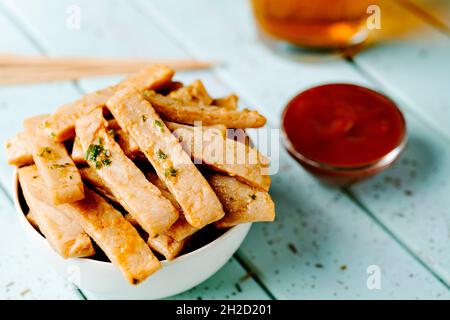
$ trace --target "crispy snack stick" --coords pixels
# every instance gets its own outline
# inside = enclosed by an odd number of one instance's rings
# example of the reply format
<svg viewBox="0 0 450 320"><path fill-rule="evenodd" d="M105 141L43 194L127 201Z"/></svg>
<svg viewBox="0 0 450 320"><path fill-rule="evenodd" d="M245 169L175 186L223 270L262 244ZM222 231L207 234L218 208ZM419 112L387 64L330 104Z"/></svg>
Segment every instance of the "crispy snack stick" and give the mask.
<svg viewBox="0 0 450 320"><path fill-rule="evenodd" d="M102 198L94 192L86 188L86 197L84 200L69 204L63 205L64 211L78 221L84 229L94 240L100 247L115 266L118 267L129 282L135 285L141 282L160 268L160 263L150 250L148 246L131 224L127 222L120 212L115 209Z"/></svg>
<svg viewBox="0 0 450 320"><path fill-rule="evenodd" d="M133 138L155 169L159 177L166 185L182 208L187 221L196 228L200 228L223 217L224 213L220 202L207 182L184 151L177 138L175 138L152 107L135 88L125 88L116 93L106 104L109 109L122 128Z"/></svg>
<svg viewBox="0 0 450 320"><path fill-rule="evenodd" d="M144 175L128 157L127 157L111 135L106 127L107 123L103 117L101 109L97 109L91 113L78 119L76 123L76 132L88 162L89 166L95 169L105 183L109 188L117 200L139 223L152 238L166 230L178 219L178 212L168 200L163 197L159 189L148 181Z"/></svg>
<svg viewBox="0 0 450 320"><path fill-rule="evenodd" d="M258 112L245 109L241 111L234 110L230 110L226 108L215 106L197 106L187 105L165 96L158 94L150 89L143 92L146 100L150 102L153 107L162 119L169 121L185 124L193 125L197 121L201 121L203 125L207 126L211 125L222 124L229 128L256 128L264 126L266 122L266 118L258 113Z"/></svg>
<svg viewBox="0 0 450 320"><path fill-rule="evenodd" d="M194 227L188 222L186 220L183 215L180 215L179 219L164 233L169 236L175 240L180 242L184 240L192 235L198 231L199 231L199 228Z"/></svg>
<svg viewBox="0 0 450 320"><path fill-rule="evenodd" d="M19 167L30 165L34 163L30 146L29 146L27 137L24 132L20 132L11 138L7 140L5 145L6 151L7 161L9 165L13 165Z"/></svg>
<svg viewBox="0 0 450 320"><path fill-rule="evenodd" d="M203 84L200 80L196 80L190 84L169 93L168 96L169 97L187 105L200 106L207 106L211 104L213 100L209 95L205 88Z"/></svg>
<svg viewBox="0 0 450 320"><path fill-rule="evenodd" d="M112 97L117 90L123 86L131 86L135 87L139 90L150 89L156 89L169 82L173 76L174 72L173 70L163 65L155 64L143 69L127 78L118 85L112 86L90 93L71 103L64 105L57 109L56 113L49 118L49 125L47 129L47 133L52 135L58 141L64 141L74 136L75 132L74 130L75 122L79 117L94 110L105 106L107 100Z"/></svg>
<svg viewBox="0 0 450 320"><path fill-rule="evenodd" d="M204 126L201 128L204 130L208 130L208 132L218 134L225 138L227 137L227 130L226 126L219 124L218 125ZM172 131L174 131L180 128L189 128L194 129L194 127L192 126L166 121L165 122L166 126Z"/></svg>
<svg viewBox="0 0 450 320"><path fill-rule="evenodd" d="M184 149L194 159L207 165L210 169L233 176L248 184L261 189L265 191L269 190L271 178L268 174L268 168L269 160L255 149L235 140L228 139L216 134L209 129L201 129L197 127L182 126L178 125L176 127L168 126L174 129L173 134L180 139Z"/></svg>
<svg viewBox="0 0 450 320"><path fill-rule="evenodd" d="M83 183L76 167L63 144L55 141L52 137L48 136L44 133L48 117L46 116L38 116L24 120L24 125L28 143L32 151L33 160L37 167L40 175L44 181L52 198L53 204L60 204L80 200L84 198Z"/></svg>
<svg viewBox="0 0 450 320"><path fill-rule="evenodd" d="M147 243L151 249L159 253L164 256L167 260L171 260L175 258L180 254L184 247L188 239L180 240L182 241L177 241L172 238L166 234L161 234L154 238L148 238Z"/></svg>
<svg viewBox="0 0 450 320"><path fill-rule="evenodd" d="M33 165L19 169L19 179L26 202L39 229L44 235L52 248L60 255L64 258L83 257L92 256L95 252L89 236L84 231L80 224L62 211L59 206L54 205L43 180L39 175L37 168ZM27 217L30 222L30 212Z"/></svg>
<svg viewBox="0 0 450 320"><path fill-rule="evenodd" d="M275 207L270 195L266 192L260 191L245 184L240 182L234 178L217 174L212 174L208 176L208 180L222 203L226 214L224 218L214 224L220 228L227 228L238 224L250 222L273 221L275 218Z"/></svg>

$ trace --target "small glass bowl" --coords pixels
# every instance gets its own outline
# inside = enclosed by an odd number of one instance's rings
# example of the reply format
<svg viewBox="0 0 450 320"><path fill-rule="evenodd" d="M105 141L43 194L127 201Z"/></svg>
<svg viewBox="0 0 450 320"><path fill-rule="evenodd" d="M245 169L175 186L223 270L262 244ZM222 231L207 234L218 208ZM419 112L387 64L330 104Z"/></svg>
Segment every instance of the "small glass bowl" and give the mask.
<svg viewBox="0 0 450 320"><path fill-rule="evenodd" d="M354 166L336 166L314 160L307 157L295 149L287 134L284 126L286 113L290 103L288 103L282 115L282 134L285 147L289 154L306 170L325 184L341 187L346 187L365 180L379 173L392 166L402 153L406 147L408 141L407 126L404 116L400 109L398 110L402 118L404 131L399 144L392 150L382 157L366 164Z"/></svg>

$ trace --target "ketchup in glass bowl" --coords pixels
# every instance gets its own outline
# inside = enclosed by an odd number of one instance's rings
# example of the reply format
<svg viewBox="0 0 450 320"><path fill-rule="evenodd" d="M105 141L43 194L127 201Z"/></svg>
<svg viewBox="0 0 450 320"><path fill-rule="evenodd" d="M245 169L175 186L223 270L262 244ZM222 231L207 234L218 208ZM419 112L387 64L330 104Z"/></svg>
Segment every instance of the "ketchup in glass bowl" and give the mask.
<svg viewBox="0 0 450 320"><path fill-rule="evenodd" d="M287 150L305 169L323 181L340 186L346 186L356 182L364 180L380 172L393 164L406 146L407 138L406 122L401 111L392 100L374 90L351 84L328 84L309 89L301 93L292 99L285 108L282 118L282 129Z"/></svg>

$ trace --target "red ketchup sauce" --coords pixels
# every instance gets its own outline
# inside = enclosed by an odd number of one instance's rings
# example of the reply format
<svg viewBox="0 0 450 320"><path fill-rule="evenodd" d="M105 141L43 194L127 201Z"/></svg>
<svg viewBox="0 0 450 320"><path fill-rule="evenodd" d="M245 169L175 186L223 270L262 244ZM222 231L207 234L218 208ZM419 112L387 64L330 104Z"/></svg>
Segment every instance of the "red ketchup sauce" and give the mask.
<svg viewBox="0 0 450 320"><path fill-rule="evenodd" d="M283 129L286 139L287 150L309 171L323 180L339 185L345 185L365 179L381 171L392 164L399 156L406 143L406 125L403 115L393 101L378 92L359 86L347 84L329 84L310 89L299 94L288 103L283 115Z"/></svg>

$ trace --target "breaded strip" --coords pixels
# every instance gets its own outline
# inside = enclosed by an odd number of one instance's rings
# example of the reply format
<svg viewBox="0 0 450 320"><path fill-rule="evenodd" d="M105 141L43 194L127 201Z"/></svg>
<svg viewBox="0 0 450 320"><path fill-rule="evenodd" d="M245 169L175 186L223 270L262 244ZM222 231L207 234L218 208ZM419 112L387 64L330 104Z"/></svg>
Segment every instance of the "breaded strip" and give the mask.
<svg viewBox="0 0 450 320"><path fill-rule="evenodd" d="M84 229L94 240L100 247L115 266L119 268L123 274L130 283L135 285L141 282L160 268L160 263L150 250L148 246L131 224L127 222L120 212L115 209L102 198L93 191L86 188L86 197L84 200L69 204L63 205L66 212L79 222Z"/></svg>
<svg viewBox="0 0 450 320"><path fill-rule="evenodd" d="M157 93L151 90L146 90L144 93L145 99L150 102L153 107L163 120L192 125L197 121L201 121L204 126L222 124L229 128L256 128L264 126L266 122L265 117L255 111L252 111L245 109L241 111L234 110L230 110L226 108L214 106L197 106L187 105L165 96L157 94Z"/></svg>
<svg viewBox="0 0 450 320"><path fill-rule="evenodd" d="M209 95L205 88L203 84L200 80L197 80L184 87L178 89L169 93L168 96L169 97L187 105L202 106L207 106L211 104L213 100Z"/></svg>
<svg viewBox="0 0 450 320"><path fill-rule="evenodd" d="M238 107L238 98L235 94L231 94L231 95L225 97L219 98L213 100L212 105L218 106L219 107L223 107L232 110L236 110Z"/></svg>
<svg viewBox="0 0 450 320"><path fill-rule="evenodd" d="M5 144L6 150L7 161L9 165L13 165L19 167L25 166L33 164L33 160L32 153L31 149L28 143L28 140L24 132L20 132L8 140L7 140Z"/></svg>
<svg viewBox="0 0 450 320"><path fill-rule="evenodd" d="M133 138L155 169L159 177L167 186L181 207L188 222L196 228L200 228L223 217L224 213L220 202L207 182L184 151L178 140L170 131L152 107L137 90L130 88L125 88L116 93L106 104L109 109L122 128Z"/></svg>
<svg viewBox="0 0 450 320"><path fill-rule="evenodd" d="M81 178L75 165L68 153L63 143L57 142L51 137L44 133L47 123L48 116L35 116L24 121L24 125L25 131L29 145L32 151L33 159L38 169L40 175L45 182L54 204L60 204L80 200L84 198L83 184Z"/></svg>
<svg viewBox="0 0 450 320"><path fill-rule="evenodd" d="M156 89L165 84L171 81L174 71L166 66L155 64L141 70L135 74L130 76L118 85L112 86L90 93L71 103L64 105L57 109L56 113L49 119L49 126L47 129L47 133L52 135L58 141L64 141L74 136L75 132L74 130L75 122L79 117L94 110L105 106L107 100L112 97L117 90L121 87L131 85L139 90L150 89Z"/></svg>
<svg viewBox="0 0 450 320"><path fill-rule="evenodd" d="M184 149L197 162L205 163L210 169L231 175L246 183L261 189L265 191L269 190L271 178L268 174L268 168L269 160L255 149L237 141L225 138L210 129L202 129L198 127L181 126L177 126L177 129L173 131L173 134L180 139Z"/></svg>
<svg viewBox="0 0 450 320"><path fill-rule="evenodd" d="M151 249L159 253L164 256L167 260L171 260L175 258L180 254L184 247L186 243L187 239L181 241L177 241L165 234L161 234L154 238L148 238L147 242Z"/></svg>
<svg viewBox="0 0 450 320"><path fill-rule="evenodd" d="M183 215L180 215L179 219L164 233L172 238L177 241L181 241L187 238L197 232L200 229L193 226L187 221L186 220Z"/></svg>
<svg viewBox="0 0 450 320"><path fill-rule="evenodd" d="M218 125L204 126L201 128L204 130L208 130L208 132L213 133L219 134L225 138L227 137L227 130L226 126L219 124ZM180 128L189 128L193 129L195 127L191 126L172 122L166 121L165 122L166 126L172 131L176 130Z"/></svg>
<svg viewBox="0 0 450 320"><path fill-rule="evenodd" d="M103 118L101 109L97 109L91 113L78 119L76 123L76 132L83 150L87 156L89 166L96 169L98 174L109 188L117 200L139 223L148 234L153 237L168 229L178 218L178 212L168 200L163 197L159 189L148 181L144 175L136 166L125 154L108 131L106 127L107 123Z"/></svg>
<svg viewBox="0 0 450 320"><path fill-rule="evenodd" d="M92 256L95 252L89 236L84 231L80 224L62 211L59 206L54 205L42 178L39 175L37 168L33 165L19 169L18 174L24 197L35 221L38 226L39 230L43 233L51 247L60 255L64 258L83 257Z"/></svg>
<svg viewBox="0 0 450 320"><path fill-rule="evenodd" d="M221 228L227 228L235 225L249 222L272 221L275 219L275 207L270 195L266 192L260 191L245 184L240 182L234 178L217 174L210 174L207 178L223 205L226 213L225 217L214 224Z"/></svg>

